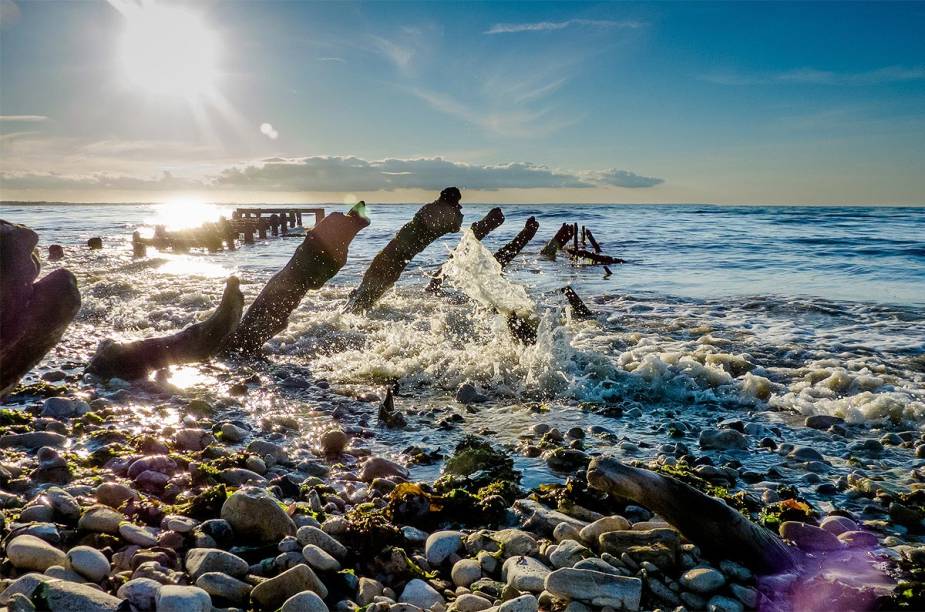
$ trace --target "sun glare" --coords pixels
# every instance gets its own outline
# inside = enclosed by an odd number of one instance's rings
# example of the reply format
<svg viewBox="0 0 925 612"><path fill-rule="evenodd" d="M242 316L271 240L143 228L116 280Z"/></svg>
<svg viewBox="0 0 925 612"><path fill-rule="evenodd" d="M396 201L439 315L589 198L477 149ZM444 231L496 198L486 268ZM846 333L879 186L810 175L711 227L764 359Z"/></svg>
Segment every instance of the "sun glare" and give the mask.
<svg viewBox="0 0 925 612"><path fill-rule="evenodd" d="M207 25L201 15L184 8L149 2L138 5L119 4L126 21L120 42L119 55L124 73L129 83L151 94L192 99L212 93L216 85L220 47L217 35Z"/></svg>

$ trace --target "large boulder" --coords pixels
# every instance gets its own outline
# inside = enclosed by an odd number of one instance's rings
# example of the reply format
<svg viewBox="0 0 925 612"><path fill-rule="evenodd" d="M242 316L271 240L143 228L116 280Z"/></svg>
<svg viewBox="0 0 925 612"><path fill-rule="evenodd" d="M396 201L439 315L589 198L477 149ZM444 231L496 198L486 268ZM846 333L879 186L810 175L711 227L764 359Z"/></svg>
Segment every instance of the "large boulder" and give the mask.
<svg viewBox="0 0 925 612"><path fill-rule="evenodd" d="M237 536L252 539L260 543L274 543L289 535L295 535L296 529L295 524L280 504L278 500L263 489L249 488L239 490L227 498L221 509L221 518L229 523Z"/></svg>

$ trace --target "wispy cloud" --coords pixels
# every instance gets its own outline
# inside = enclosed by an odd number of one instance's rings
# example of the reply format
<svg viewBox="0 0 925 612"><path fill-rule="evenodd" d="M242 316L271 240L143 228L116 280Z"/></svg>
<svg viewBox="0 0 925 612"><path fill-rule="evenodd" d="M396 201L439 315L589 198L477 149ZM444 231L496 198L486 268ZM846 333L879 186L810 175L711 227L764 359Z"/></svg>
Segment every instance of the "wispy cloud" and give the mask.
<svg viewBox="0 0 925 612"><path fill-rule="evenodd" d="M489 191L504 189L584 189L612 186L630 188L653 187L662 183L662 179L642 176L625 170L581 171L562 170L528 162L514 162L502 164L480 164L452 161L440 157L370 160L352 156L309 156L292 158L272 158L229 166L218 172L196 178L180 177L166 171L154 175L140 176L102 172L64 174L52 172L0 172L0 183L6 189L34 190L53 189L77 191L99 189L161 191L183 189L205 190L338 192L343 191L391 191L399 189L437 190L451 184L467 189Z"/></svg>
<svg viewBox="0 0 925 612"><path fill-rule="evenodd" d="M43 115L0 115L0 122L40 122L48 120L48 117Z"/></svg>
<svg viewBox="0 0 925 612"><path fill-rule="evenodd" d="M416 96L427 103L436 110L455 117L485 130L502 136L524 138L528 138L544 136L565 128L579 121L581 117L575 116L552 118L550 108L531 109L523 105L529 98L521 98L518 104L507 104L495 105L490 102L484 105L475 106L463 103L459 99L423 88L418 87L409 90Z"/></svg>
<svg viewBox="0 0 925 612"><path fill-rule="evenodd" d="M745 73L731 71L710 73L699 76L701 80L722 85L753 85L783 83L823 85L872 85L899 82L925 80L925 66L908 66L894 65L867 71L853 72L840 72L806 67L781 72Z"/></svg>
<svg viewBox="0 0 925 612"><path fill-rule="evenodd" d="M645 26L644 22L632 20L606 20L584 19L571 19L562 21L551 21L516 23L498 23L491 26L483 33L489 35L513 33L557 31L572 27L583 27L603 29L637 29Z"/></svg>

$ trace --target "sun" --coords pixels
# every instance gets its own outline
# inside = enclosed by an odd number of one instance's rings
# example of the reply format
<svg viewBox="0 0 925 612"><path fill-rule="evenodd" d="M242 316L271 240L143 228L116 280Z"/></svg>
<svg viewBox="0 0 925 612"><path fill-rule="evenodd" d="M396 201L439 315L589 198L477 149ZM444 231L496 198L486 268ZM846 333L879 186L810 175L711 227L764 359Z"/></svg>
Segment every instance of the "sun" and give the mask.
<svg viewBox="0 0 925 612"><path fill-rule="evenodd" d="M129 84L150 94L191 99L211 95L217 84L220 47L218 36L208 25L202 15L185 8L148 1L137 5L121 1L116 5L125 18L125 26L119 41L118 55L124 76Z"/></svg>

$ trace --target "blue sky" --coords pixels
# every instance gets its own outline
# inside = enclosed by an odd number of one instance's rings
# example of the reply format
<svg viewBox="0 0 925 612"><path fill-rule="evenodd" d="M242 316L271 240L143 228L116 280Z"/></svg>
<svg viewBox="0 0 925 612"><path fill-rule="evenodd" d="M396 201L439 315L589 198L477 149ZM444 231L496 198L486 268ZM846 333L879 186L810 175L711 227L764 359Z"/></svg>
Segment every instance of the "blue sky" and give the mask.
<svg viewBox="0 0 925 612"><path fill-rule="evenodd" d="M90 201L160 201L186 197L223 201L421 201L444 185L458 184L471 202L925 203L925 4L645 3L369 3L232 2L162 3L182 17L165 28L130 2L0 2L0 145L3 198ZM163 70L173 76L187 69L162 63L179 53L194 67L204 37L218 50L205 67L165 84ZM183 39L185 19L192 19L209 35ZM125 41L126 27L143 23L143 40ZM143 69L126 68L125 56L146 53Z"/></svg>

